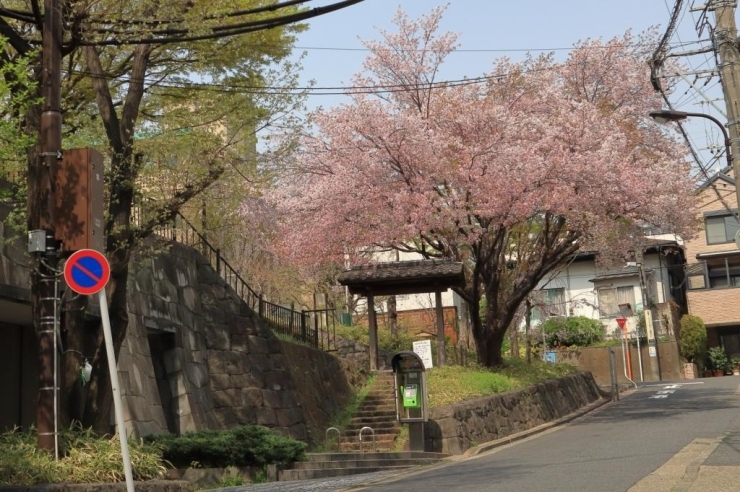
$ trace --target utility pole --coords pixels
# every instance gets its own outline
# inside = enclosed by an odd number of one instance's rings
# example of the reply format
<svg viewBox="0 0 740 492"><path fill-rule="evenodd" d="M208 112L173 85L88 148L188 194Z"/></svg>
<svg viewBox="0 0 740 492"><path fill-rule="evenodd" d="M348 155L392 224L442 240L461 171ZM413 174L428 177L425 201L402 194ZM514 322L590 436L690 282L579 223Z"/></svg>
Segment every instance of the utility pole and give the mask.
<svg viewBox="0 0 740 492"><path fill-rule="evenodd" d="M721 79L727 113L728 127L731 145L732 155L739 157L732 160L733 171L735 179L740 179L740 53L737 42L737 30L735 18L735 12L738 0L712 0L709 9L714 11L716 24L715 35L716 44L715 48L719 54ZM738 187L738 195L740 195L740 187Z"/></svg>
<svg viewBox="0 0 740 492"><path fill-rule="evenodd" d="M37 169L29 175L36 180L36 195L28 198L38 202L39 223L30 225L44 232L43 251L31 262L35 267L33 272L35 291L34 325L37 332L39 381L36 423L39 448L51 451L56 449L56 407L58 391L54 376L55 346L57 322L55 286L58 248L54 228L56 224L56 200L54 185L61 156L61 55L62 21L59 0L44 0L44 17L43 26L41 87L43 98L43 105L40 123L39 145L40 153L33 157L39 161L31 164ZM37 218L30 217L31 222Z"/></svg>

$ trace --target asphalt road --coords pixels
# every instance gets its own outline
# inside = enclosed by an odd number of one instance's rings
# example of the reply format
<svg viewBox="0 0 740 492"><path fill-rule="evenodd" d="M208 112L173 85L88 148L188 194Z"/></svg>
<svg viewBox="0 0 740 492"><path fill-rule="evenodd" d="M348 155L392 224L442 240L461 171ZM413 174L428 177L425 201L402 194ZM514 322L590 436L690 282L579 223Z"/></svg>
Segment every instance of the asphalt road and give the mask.
<svg viewBox="0 0 740 492"><path fill-rule="evenodd" d="M510 446L489 452L474 458L406 476L397 480L362 488L369 491L398 492L421 491L493 491L497 492L554 491L625 491L659 467L697 438L717 439L740 428L740 377L725 377L643 386L617 402L609 404L567 425Z"/></svg>

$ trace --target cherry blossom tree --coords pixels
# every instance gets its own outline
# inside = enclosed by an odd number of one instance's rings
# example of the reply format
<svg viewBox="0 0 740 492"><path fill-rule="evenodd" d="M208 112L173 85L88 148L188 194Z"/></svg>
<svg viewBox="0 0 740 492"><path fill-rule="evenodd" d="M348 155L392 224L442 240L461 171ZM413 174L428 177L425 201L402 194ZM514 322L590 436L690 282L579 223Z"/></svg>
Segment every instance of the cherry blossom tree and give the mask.
<svg viewBox="0 0 740 492"><path fill-rule="evenodd" d="M652 51L653 34L635 37L628 33L611 41L591 40L577 44L564 62L556 62L552 56L530 57L519 64L500 58L485 75L456 82L437 82L440 65L457 47L457 35L437 32L444 8L414 21L399 9L395 18L397 33L381 31L383 42L366 42L370 52L361 74L354 76L350 103L311 114L309 132L297 138L295 151L271 198L283 217L279 248L298 263L311 265L331 261L342 262L344 255L377 247L417 252L426 258L449 258L465 263L467 285L458 293L471 304L473 331L480 362L488 367L502 365L501 345L520 304L546 275L569 260L577 251L597 249L603 258L615 257L639 241L645 225L657 226L689 237L695 228L693 193L683 146L646 116L661 104L650 85L646 59ZM487 302L483 318L476 307L484 295Z"/></svg>

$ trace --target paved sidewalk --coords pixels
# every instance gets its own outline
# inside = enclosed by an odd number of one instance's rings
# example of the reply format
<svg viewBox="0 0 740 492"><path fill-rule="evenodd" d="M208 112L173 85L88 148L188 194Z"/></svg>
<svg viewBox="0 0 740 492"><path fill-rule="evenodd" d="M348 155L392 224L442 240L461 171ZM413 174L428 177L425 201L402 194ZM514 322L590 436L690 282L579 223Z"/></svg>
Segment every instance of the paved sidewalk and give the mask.
<svg viewBox="0 0 740 492"><path fill-rule="evenodd" d="M740 490L740 432L734 432L716 439L696 439L688 445L662 466L629 489L629 492L732 492Z"/></svg>

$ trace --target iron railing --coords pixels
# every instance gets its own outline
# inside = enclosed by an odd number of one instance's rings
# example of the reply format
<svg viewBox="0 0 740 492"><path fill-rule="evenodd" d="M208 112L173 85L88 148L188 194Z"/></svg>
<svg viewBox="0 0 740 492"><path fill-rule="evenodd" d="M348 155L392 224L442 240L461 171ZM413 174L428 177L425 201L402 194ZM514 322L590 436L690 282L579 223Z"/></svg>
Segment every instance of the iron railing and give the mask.
<svg viewBox="0 0 740 492"><path fill-rule="evenodd" d="M253 311L257 312L260 318L265 321L272 330L307 344L312 347L331 351L328 329L324 337L317 323L311 323L312 319L318 318L314 314L323 310L305 311L299 312L287 307L267 301L258 293L250 287L246 281L227 261L222 255L221 250L211 245L203 235L183 216L178 212L173 221L158 228L155 233L163 237L197 249L209 262L216 272Z"/></svg>

